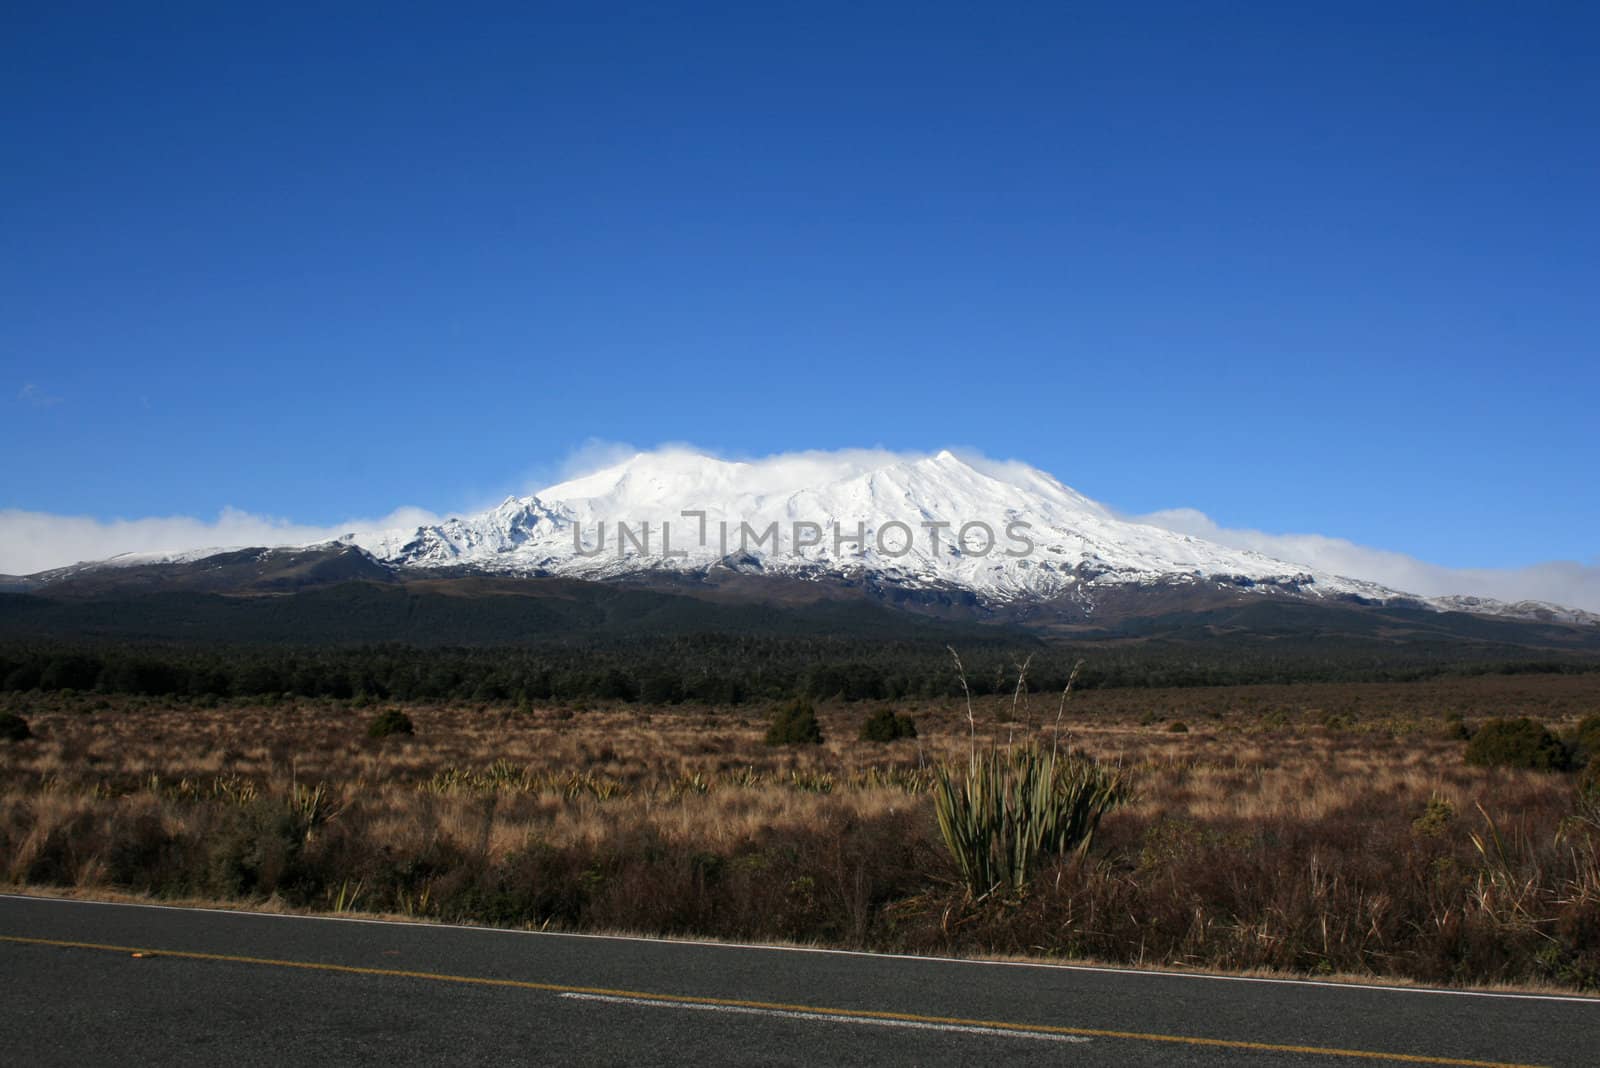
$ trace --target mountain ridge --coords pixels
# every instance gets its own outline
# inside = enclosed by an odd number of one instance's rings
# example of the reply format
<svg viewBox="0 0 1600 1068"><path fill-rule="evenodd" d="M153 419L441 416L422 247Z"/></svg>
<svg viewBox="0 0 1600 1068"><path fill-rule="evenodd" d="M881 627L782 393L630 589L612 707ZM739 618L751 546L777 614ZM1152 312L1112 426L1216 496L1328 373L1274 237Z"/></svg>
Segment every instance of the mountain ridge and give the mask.
<svg viewBox="0 0 1600 1068"><path fill-rule="evenodd" d="M1426 597L1123 518L1044 472L1021 464L964 459L948 449L928 456L867 453L806 454L753 462L723 460L683 449L643 453L523 497L509 496L492 510L414 528L350 532L334 541L304 546L131 554L7 580L7 590L32 591L83 584L86 577L115 568L133 575L176 566L213 572L217 590L234 581L260 592L288 590L332 575L383 582L433 574L568 578L720 587L740 579L863 586L894 602L956 597L997 618L1049 613L1060 619L1091 621L1111 602L1186 595L1192 600L1282 599L1324 603L1415 604L1434 610L1584 626L1600 625L1600 615L1537 601L1509 603L1468 595Z"/></svg>

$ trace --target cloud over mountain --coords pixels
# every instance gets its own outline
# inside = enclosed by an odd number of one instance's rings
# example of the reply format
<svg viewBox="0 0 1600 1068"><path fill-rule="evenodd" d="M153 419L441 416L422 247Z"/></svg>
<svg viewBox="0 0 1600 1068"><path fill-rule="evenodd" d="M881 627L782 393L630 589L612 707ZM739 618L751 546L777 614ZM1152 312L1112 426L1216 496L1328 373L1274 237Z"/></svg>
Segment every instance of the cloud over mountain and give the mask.
<svg viewBox="0 0 1600 1068"><path fill-rule="evenodd" d="M316 526L226 507L213 521L189 516L174 516L103 520L85 516L68 516L15 509L0 509L0 574L27 574L86 561L99 560L124 553L171 552L211 547L303 545L334 539L354 530L408 528L438 521L438 517L422 509L405 507L379 519L356 519L334 526Z"/></svg>
<svg viewBox="0 0 1600 1068"><path fill-rule="evenodd" d="M328 527L227 508L214 519L180 516L106 520L12 509L0 510L0 573L23 574L124 553L181 551L206 547L302 545L334 539L352 532L392 532L397 539L442 522L439 516L419 508L403 508L377 519L354 519ZM1475 595L1507 601L1538 600L1600 612L1600 562L1554 561L1521 568L1446 568L1402 554L1319 534L1283 534L1226 528L1193 508L1177 508L1125 518L1235 550L1245 550L1328 574L1348 576L1423 596ZM862 449L783 453L718 467L717 477L732 500L748 492L798 491L870 474L876 470L935 459L934 455ZM561 482L540 491L540 496L586 496L610 489L586 484L634 452L621 445L593 441L560 469ZM1071 493L1070 489L1025 463L991 459L964 449L959 459L972 470L1031 494ZM704 451L671 445L642 454L658 473L706 456ZM1098 517L1112 518L1112 513L1073 493L1073 500Z"/></svg>
<svg viewBox="0 0 1600 1068"><path fill-rule="evenodd" d="M1324 570L1360 577L1389 587L1428 596L1464 594L1494 598L1505 601L1538 600L1600 612L1600 561L1588 565L1575 561L1551 561L1520 568L1448 568L1396 552L1360 545L1345 539L1316 534L1274 534L1256 530L1225 528L1202 512L1191 508L1176 508L1134 517L1139 521L1235 548L1250 550Z"/></svg>

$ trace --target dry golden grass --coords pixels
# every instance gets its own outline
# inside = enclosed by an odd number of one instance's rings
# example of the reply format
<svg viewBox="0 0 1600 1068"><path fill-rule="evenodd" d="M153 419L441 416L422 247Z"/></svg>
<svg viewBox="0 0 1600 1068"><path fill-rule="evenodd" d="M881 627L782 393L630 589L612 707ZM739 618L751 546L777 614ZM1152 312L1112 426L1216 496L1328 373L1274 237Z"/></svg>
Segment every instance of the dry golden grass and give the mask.
<svg viewBox="0 0 1600 1068"><path fill-rule="evenodd" d="M1063 743L1129 770L1135 799L1106 819L1095 854L1052 872L1024 899L973 905L958 891L925 795L931 763L968 754L966 710L955 703L895 704L916 718L920 739L876 745L855 740L869 705L821 707L825 745L790 749L763 745L767 708L543 708L517 715L496 707L408 706L416 737L371 741L364 730L375 709L328 702L202 708L92 697L9 700L32 723L33 740L0 746L0 878L16 884L388 912L429 918L744 938L792 939L921 951L1088 957L1181 967L1268 968L1453 982L1545 982L1582 988L1600 979L1600 878L1592 834L1574 832L1572 776L1467 767L1443 717L1529 714L1563 728L1600 707L1600 677L1525 675L1418 683L1093 692L1073 695ZM1038 694L1011 716L1010 697L977 705L980 742L1050 736L1056 698ZM1503 848L1480 852L1489 835L1491 820ZM1416 824L1433 802L1435 823Z"/></svg>

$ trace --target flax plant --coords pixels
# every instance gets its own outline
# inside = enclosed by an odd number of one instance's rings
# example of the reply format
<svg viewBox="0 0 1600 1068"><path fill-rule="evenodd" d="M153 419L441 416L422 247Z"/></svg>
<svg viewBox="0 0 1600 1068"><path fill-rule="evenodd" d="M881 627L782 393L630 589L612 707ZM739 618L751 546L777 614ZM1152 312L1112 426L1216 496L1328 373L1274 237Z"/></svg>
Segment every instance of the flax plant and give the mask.
<svg viewBox="0 0 1600 1068"><path fill-rule="evenodd" d="M968 765L963 769L944 762L935 768L933 789L936 815L941 835L958 867L969 894L980 899L997 891L1023 894L1031 877L1047 859L1085 852L1102 817L1126 797L1126 785L1120 771L1108 770L1086 757L1060 753L1057 744L1046 750L1031 738L1019 746L1008 743L1003 749L992 743L980 754L973 730ZM952 651L964 691L970 695L959 657Z"/></svg>

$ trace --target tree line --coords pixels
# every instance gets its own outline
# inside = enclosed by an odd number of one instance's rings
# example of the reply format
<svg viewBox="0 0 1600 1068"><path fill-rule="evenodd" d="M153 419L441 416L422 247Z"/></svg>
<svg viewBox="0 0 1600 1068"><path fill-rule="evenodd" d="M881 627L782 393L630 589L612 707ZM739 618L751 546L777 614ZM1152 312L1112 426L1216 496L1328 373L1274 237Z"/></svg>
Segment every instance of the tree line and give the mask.
<svg viewBox="0 0 1600 1068"><path fill-rule="evenodd" d="M817 699L871 700L955 697L962 692L949 651L938 643L854 638L703 634L665 638L516 647L419 648L395 644L352 647L224 646L106 642L25 642L0 645L0 691L75 691L155 696L272 697L503 702L594 699L665 704L683 702L727 705L804 695ZM1002 641L962 648L967 684L975 695L1008 692L1015 684L1018 661L1030 655L1029 689L1059 692L1079 659L1085 662L1078 685L1083 688L1199 686L1320 681L1402 681L1448 673L1594 671L1596 662L1572 658L1510 660L1446 650L1398 647L1381 656L1365 645L1341 648L1325 642L1289 650L1256 646L1110 645L1044 645L1022 649Z"/></svg>

